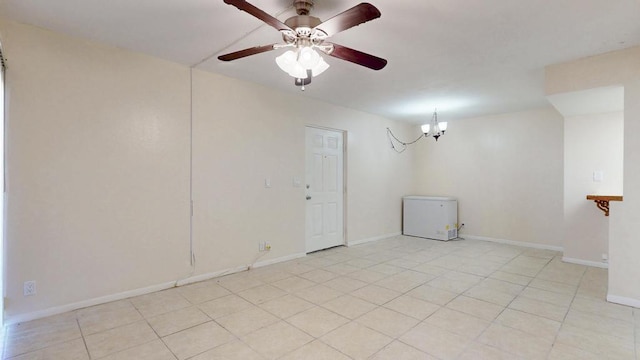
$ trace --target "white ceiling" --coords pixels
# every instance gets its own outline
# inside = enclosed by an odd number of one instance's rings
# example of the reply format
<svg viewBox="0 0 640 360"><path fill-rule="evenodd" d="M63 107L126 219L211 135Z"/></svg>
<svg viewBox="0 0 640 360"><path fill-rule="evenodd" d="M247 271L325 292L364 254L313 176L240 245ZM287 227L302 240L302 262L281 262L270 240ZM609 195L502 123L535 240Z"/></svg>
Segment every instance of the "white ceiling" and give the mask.
<svg viewBox="0 0 640 360"><path fill-rule="evenodd" d="M446 120L529 109L547 104L543 88L544 66L610 51L640 45L640 0L370 0L382 13L382 17L336 35L330 41L388 59L389 63L383 70L375 71L334 58L324 56L331 68L315 79L303 94L293 83L293 79L279 70L273 58L285 50L264 53L230 62L216 60L218 55L254 46L281 42L281 34L248 14L217 0L0 0L0 14L11 19L79 37L86 38L148 54L205 70L258 83L268 87L283 90L399 120L419 123L430 117L434 107L438 107L439 119ZM359 3L355 0L316 0L312 15L324 20ZM294 14L290 0L248 0L253 4L283 21Z"/></svg>

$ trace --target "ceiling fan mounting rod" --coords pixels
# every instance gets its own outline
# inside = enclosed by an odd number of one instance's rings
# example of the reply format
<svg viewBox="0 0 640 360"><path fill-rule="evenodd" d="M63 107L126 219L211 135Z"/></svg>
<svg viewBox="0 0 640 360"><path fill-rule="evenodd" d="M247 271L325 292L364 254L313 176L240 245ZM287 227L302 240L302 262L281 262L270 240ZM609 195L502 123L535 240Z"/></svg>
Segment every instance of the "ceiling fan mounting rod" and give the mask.
<svg viewBox="0 0 640 360"><path fill-rule="evenodd" d="M308 15L310 11L313 6L314 5L313 0L294 0L293 4L296 9L296 13L299 15Z"/></svg>

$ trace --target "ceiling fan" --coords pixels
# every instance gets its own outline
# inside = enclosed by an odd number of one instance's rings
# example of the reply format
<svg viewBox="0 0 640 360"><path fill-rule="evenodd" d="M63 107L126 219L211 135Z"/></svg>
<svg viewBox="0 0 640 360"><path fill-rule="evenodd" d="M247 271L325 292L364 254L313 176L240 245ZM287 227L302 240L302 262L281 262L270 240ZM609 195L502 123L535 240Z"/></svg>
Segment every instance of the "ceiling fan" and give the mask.
<svg viewBox="0 0 640 360"><path fill-rule="evenodd" d="M313 0L293 0L297 15L287 19L284 23L260 9L244 0L224 0L224 2L250 14L281 32L284 43L253 47L219 56L218 60L229 61L277 49L288 48L293 49L276 58L276 62L281 69L295 78L295 85L303 87L310 83L312 78L325 71L329 66L321 57L316 50L333 57L348 61L375 70L380 70L386 66L387 60L340 45L326 41L330 36L381 16L380 11L374 6L368 3L361 3L323 22L319 18L308 15L313 5Z"/></svg>

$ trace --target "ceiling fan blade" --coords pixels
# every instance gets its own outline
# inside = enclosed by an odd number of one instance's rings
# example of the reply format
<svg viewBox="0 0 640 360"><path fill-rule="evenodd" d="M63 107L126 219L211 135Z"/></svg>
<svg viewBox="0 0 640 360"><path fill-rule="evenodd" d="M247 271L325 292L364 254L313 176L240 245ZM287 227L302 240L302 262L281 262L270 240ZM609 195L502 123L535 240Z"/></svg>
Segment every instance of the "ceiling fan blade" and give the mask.
<svg viewBox="0 0 640 360"><path fill-rule="evenodd" d="M381 16L380 11L374 6L368 3L361 3L327 20L315 27L315 28L320 30L327 34L327 36L331 36L337 33L366 22L377 18Z"/></svg>
<svg viewBox="0 0 640 360"><path fill-rule="evenodd" d="M279 31L284 30L294 31L290 27L285 24L262 10L244 0L224 0L225 3L234 6L240 10L248 13L261 20L274 28Z"/></svg>
<svg viewBox="0 0 640 360"><path fill-rule="evenodd" d="M360 65L375 70L379 70L383 68L387 65L387 60L365 53L346 47L336 44L330 44L333 45L333 51L328 52L328 55Z"/></svg>
<svg viewBox="0 0 640 360"><path fill-rule="evenodd" d="M219 56L218 59L224 61L230 61L249 56L265 52L270 51L275 49L274 44L269 45L260 46L249 48Z"/></svg>

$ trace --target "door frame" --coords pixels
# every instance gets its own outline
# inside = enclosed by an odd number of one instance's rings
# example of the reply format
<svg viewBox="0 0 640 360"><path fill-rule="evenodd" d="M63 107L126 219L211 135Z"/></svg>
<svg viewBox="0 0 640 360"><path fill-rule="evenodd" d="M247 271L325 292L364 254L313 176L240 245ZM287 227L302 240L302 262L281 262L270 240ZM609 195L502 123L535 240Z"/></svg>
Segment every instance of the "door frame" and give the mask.
<svg viewBox="0 0 640 360"><path fill-rule="evenodd" d="M0 167L2 179L0 179L0 208L0 329L5 325L5 309L6 283L5 230L6 223L5 222L7 211L6 200L7 196L6 179L6 143L8 108L7 104L8 100L7 89L7 68L6 61L3 50L2 44L0 41L0 84L2 95L0 99L2 103L0 117L0 147Z"/></svg>
<svg viewBox="0 0 640 360"><path fill-rule="evenodd" d="M305 154L304 156L305 176L307 164L306 157L307 146L306 141L306 128L312 128L322 130L334 131L342 134L343 143L342 145L343 169L342 173L343 191L342 202L343 216L343 246L348 246L347 217L348 208L347 207L348 191L347 182L348 178L347 153L348 131L346 130L311 124L305 124L304 142ZM307 253L306 242L306 228L307 212L305 206L305 235L304 239L305 245L305 253Z"/></svg>

